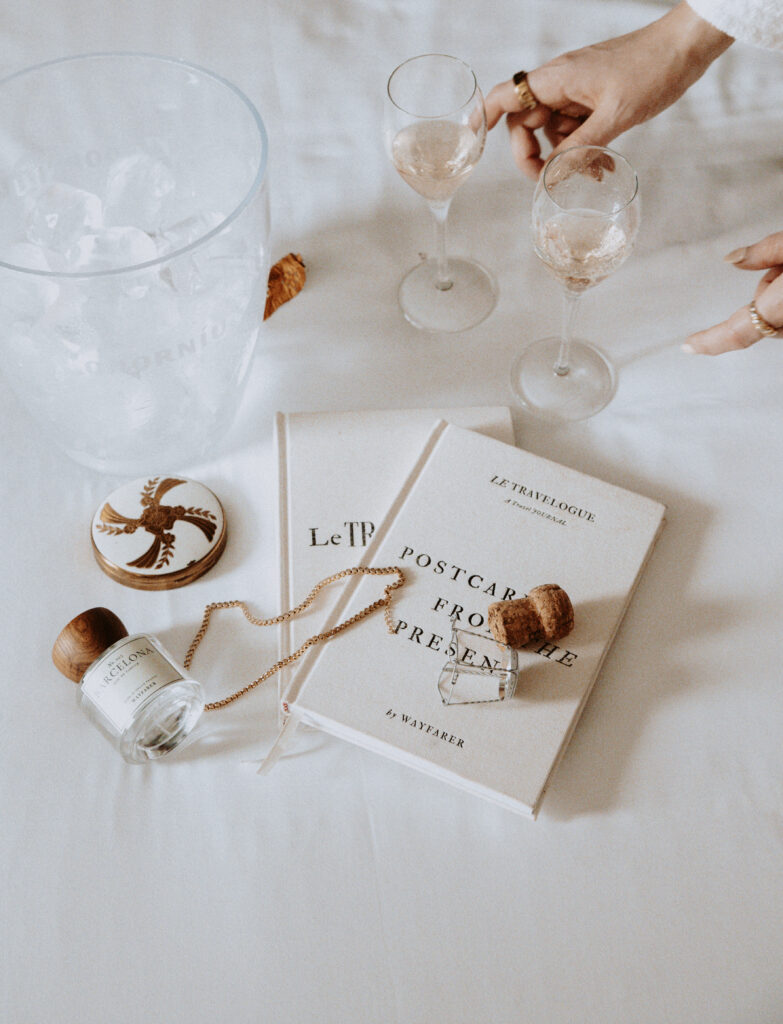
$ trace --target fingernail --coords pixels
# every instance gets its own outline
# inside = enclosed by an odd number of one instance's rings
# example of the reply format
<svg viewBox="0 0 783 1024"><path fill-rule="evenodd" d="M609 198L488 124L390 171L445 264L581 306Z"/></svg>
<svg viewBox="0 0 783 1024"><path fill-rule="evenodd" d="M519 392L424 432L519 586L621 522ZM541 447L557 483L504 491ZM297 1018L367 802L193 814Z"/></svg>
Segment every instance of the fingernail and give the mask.
<svg viewBox="0 0 783 1024"><path fill-rule="evenodd" d="M724 258L725 261L735 264L742 262L745 258L747 251L747 247L742 247L734 250L727 254Z"/></svg>
<svg viewBox="0 0 783 1024"><path fill-rule="evenodd" d="M691 354L696 354L696 350L690 343L686 342L681 345L681 350L686 353Z"/></svg>

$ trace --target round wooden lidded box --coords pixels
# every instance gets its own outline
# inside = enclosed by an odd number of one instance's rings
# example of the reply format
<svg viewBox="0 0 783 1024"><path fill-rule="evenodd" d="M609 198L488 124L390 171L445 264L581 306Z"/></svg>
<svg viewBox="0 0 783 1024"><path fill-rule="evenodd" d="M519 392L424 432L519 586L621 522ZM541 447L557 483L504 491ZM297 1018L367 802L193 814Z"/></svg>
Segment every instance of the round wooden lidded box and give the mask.
<svg viewBox="0 0 783 1024"><path fill-rule="evenodd" d="M215 564L225 548L226 526L224 511L216 495L203 484L185 477L154 477L140 479L121 486L100 504L93 518L91 530L94 554L100 566L112 579L131 587L150 590L172 589L189 583L205 573Z"/></svg>

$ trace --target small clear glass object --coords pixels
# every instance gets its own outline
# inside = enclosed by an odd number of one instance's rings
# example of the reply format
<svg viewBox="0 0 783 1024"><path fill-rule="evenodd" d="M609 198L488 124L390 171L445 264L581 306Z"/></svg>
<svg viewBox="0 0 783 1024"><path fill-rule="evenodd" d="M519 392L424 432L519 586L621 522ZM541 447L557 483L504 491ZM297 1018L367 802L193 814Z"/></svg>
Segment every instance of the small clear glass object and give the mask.
<svg viewBox="0 0 783 1024"><path fill-rule="evenodd" d="M148 634L136 634L122 639L112 646L86 671L78 688L78 701L85 714L106 736L128 763L139 764L160 758L180 746L193 730L204 709L204 696L200 683L187 677L186 670L179 665L156 638Z"/></svg>
<svg viewBox="0 0 783 1024"><path fill-rule="evenodd" d="M516 687L518 675L517 653L513 648L495 641L492 637L459 628L453 622L451 642L448 651L449 659L442 668L438 681L438 690L444 704L473 703L508 700L512 697Z"/></svg>
<svg viewBox="0 0 783 1024"><path fill-rule="evenodd" d="M563 287L562 333L530 342L515 360L511 372L511 387L518 400L531 414L553 422L578 421L594 415L610 402L618 385L613 362L594 344L572 336L575 316L580 296L612 273L631 255L640 223L640 206L637 175L630 163L616 151L596 146L575 146L561 152L547 163L535 189L531 220L532 239L536 255Z"/></svg>
<svg viewBox="0 0 783 1024"><path fill-rule="evenodd" d="M100 471L137 476L156 464L188 463L213 452L239 406L263 316L269 268L269 210L266 131L256 107L229 81L183 61L132 53L104 53L65 58L26 69L0 81L0 327L0 360L9 384L41 430L75 460Z"/></svg>
<svg viewBox="0 0 783 1024"><path fill-rule="evenodd" d="M477 261L447 255L446 232L449 209L454 194L469 177L484 151L487 129L484 100L473 70L460 59L445 54L425 54L410 58L397 67L388 80L384 119L384 136L388 156L403 180L423 198L430 210L435 231L435 254L418 262L402 279L397 297L406 319L419 329L442 332L461 332L485 320L496 304L497 290L493 276Z"/></svg>
<svg viewBox="0 0 783 1024"><path fill-rule="evenodd" d="M178 747L191 734L205 707L202 688L170 654L156 637L146 633L128 634L122 621L109 609L97 607L79 614L63 628L55 641L52 653L54 664L66 677L77 684L78 703L86 715L104 734L129 763L141 763L161 757Z"/></svg>

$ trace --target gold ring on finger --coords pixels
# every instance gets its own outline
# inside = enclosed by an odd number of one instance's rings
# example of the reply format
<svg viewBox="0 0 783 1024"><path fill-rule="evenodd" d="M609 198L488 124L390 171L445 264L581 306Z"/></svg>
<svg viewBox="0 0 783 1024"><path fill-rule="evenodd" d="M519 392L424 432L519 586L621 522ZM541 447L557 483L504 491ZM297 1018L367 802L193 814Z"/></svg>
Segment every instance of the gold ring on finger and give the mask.
<svg viewBox="0 0 783 1024"><path fill-rule="evenodd" d="M752 301L748 307L748 312L752 323L760 336L771 336L778 335L782 328L776 327L770 323L758 312L755 301Z"/></svg>
<svg viewBox="0 0 783 1024"><path fill-rule="evenodd" d="M532 92L527 81L527 72L523 71L519 71L514 74L512 79L522 112L532 110L539 105L539 102Z"/></svg>

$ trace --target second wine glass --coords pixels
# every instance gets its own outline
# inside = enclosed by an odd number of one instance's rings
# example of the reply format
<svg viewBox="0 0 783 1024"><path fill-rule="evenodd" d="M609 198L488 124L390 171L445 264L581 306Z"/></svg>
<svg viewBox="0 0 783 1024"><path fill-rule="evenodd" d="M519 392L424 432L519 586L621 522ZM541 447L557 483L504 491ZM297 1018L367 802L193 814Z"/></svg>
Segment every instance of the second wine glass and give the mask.
<svg viewBox="0 0 783 1024"><path fill-rule="evenodd" d="M457 189L464 183L483 153L487 130L484 100L472 68L457 58L440 54L427 54L410 58L394 70L388 81L384 123L385 141L389 157L402 178L425 199L433 217L436 235L436 255L420 262L404 278L399 289L399 301L405 317L417 327L432 331L457 332L477 325L493 310L496 300L496 284L487 270L473 260L447 257L446 228L450 203Z"/></svg>
<svg viewBox="0 0 783 1024"><path fill-rule="evenodd" d="M580 296L612 273L627 259L634 245L640 218L637 175L628 161L618 153L602 146L577 146L564 150L547 163L537 184L533 202L531 228L536 255L562 284L564 292L562 334L534 341L523 350L511 369L511 387L520 402L532 413L552 421L582 420L596 413L610 401L616 389L616 374L610 359L593 344L572 337L575 314Z"/></svg>

